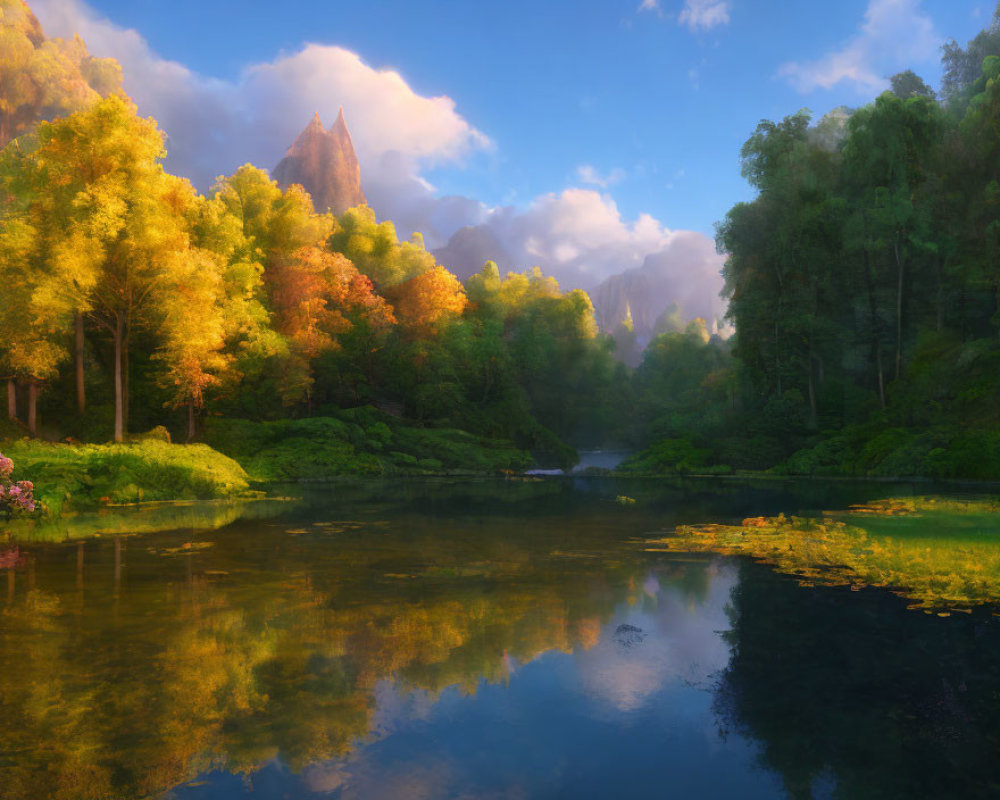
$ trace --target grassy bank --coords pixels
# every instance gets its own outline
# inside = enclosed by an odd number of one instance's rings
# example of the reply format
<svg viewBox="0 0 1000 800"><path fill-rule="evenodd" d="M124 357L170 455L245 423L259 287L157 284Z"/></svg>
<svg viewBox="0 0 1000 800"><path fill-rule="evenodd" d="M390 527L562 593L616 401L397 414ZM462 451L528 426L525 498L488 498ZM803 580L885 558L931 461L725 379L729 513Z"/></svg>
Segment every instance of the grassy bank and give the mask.
<svg viewBox="0 0 1000 800"><path fill-rule="evenodd" d="M336 416L266 422L230 419L211 419L206 422L204 437L208 444L239 462L253 481L318 480L351 475L369 476L403 474L495 474L504 470L521 471L532 464L531 456L506 441L485 438L455 429L418 427L370 408L337 412Z"/></svg>
<svg viewBox="0 0 1000 800"><path fill-rule="evenodd" d="M87 510L111 504L166 500L204 500L230 498L248 492L249 484L247 474L237 462L203 444L177 445L151 440L129 444L83 445L53 444L23 439L2 444L2 450L15 464L14 478L30 480L35 484L35 495L47 513L56 517L65 510Z"/></svg>
<svg viewBox="0 0 1000 800"><path fill-rule="evenodd" d="M336 477L453 474L495 474L506 471L521 471L532 464L531 456L506 441L489 439L455 429L418 427L370 408L336 412L336 416L269 422L215 418L207 421L202 435L206 443L190 445L171 444L165 430L129 444L54 444L11 436L23 431L7 431L7 442L0 437L0 450L15 461L15 479L33 481L44 512L51 517L119 504L156 501L231 499L247 494L251 483L332 479Z"/></svg>

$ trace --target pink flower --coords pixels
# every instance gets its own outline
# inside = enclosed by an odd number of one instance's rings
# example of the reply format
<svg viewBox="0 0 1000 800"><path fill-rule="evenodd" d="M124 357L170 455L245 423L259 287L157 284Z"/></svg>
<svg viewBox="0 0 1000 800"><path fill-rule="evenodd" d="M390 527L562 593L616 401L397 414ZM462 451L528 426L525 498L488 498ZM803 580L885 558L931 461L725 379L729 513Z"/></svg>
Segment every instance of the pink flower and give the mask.
<svg viewBox="0 0 1000 800"><path fill-rule="evenodd" d="M9 518L15 512L35 512L36 506L33 495L34 486L31 481L23 480L13 484L10 480L10 476L13 472L13 461L0 453L0 513Z"/></svg>

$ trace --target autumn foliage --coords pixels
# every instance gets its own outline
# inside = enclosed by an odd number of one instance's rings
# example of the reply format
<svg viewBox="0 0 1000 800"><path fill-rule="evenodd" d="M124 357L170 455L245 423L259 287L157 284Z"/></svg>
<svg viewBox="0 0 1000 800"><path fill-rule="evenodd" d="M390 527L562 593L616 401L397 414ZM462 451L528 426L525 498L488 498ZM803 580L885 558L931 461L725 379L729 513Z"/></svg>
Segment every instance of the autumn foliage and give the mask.
<svg viewBox="0 0 1000 800"><path fill-rule="evenodd" d="M468 302L464 289L456 277L441 266L436 266L412 278L390 291L389 296L395 300L396 313L401 325L414 335L433 335L447 320L457 318L465 309Z"/></svg>
<svg viewBox="0 0 1000 800"><path fill-rule="evenodd" d="M336 216L316 213L310 195L299 185L281 189L267 172L247 164L219 179L207 197L163 169L165 134L121 93L118 64L89 57L82 41L48 40L22 0L0 0L0 142L19 136L0 152L0 378L7 380L8 416L38 430L38 408L62 430L80 438L126 438L130 428L179 424L184 410L188 439L197 436L197 415L211 413L265 420L311 413L318 407L381 406L422 421L439 420L486 435L512 439L520 446L572 452L559 442L581 422L564 390L587 397L586 381L613 382L607 347L597 344L591 301L581 292L562 293L555 281L536 270L501 277L495 265L465 285L428 251L419 232L401 241L392 222L381 220L365 205ZM577 384L567 387L559 374L570 370ZM75 401L64 388L75 383Z"/></svg>

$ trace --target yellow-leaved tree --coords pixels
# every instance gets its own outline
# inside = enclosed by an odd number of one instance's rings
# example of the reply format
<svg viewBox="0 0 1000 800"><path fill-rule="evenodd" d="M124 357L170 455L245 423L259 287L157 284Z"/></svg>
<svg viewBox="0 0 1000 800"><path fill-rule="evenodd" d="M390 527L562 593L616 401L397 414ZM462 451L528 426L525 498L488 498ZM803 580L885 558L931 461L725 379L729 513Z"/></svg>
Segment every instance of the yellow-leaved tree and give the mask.
<svg viewBox="0 0 1000 800"><path fill-rule="evenodd" d="M23 0L0 0L0 148L12 139L28 132L40 120L58 117L84 109L101 97L120 92L122 78L120 65L113 59L101 59L90 56L84 43L78 35L68 40L47 38L34 14Z"/></svg>
<svg viewBox="0 0 1000 800"><path fill-rule="evenodd" d="M161 164L164 151L163 136L153 120L140 118L130 100L112 95L69 117L40 125L32 142L6 147L0 171L6 202L6 224L17 222L31 241L23 246L34 255L21 295L29 298L32 319L49 327L79 312L107 331L113 340L114 440L124 441L128 415L128 342L133 327L153 322L168 332L177 292L201 296L205 290L192 288L199 280L213 286L217 279L212 270L198 271L197 265L218 264L192 242L191 230L200 200L188 182L165 173Z"/></svg>

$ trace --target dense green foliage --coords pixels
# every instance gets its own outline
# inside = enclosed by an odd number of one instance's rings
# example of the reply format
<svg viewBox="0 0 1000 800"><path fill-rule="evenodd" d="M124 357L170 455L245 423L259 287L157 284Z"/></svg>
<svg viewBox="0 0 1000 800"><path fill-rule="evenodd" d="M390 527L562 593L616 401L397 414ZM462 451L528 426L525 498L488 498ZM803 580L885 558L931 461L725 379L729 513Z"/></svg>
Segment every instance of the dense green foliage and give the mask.
<svg viewBox="0 0 1000 800"><path fill-rule="evenodd" d="M858 110L837 109L813 126L806 110L778 122L762 121L741 151L743 174L758 192L754 201L736 204L718 226L717 244L728 255L724 275L735 334L729 343L698 342L692 335L657 340L647 351L636 380L647 439L661 442L627 466L682 471L718 465L820 475L922 475L940 478L998 479L1000 472L1000 174L1000 16L964 50L953 43L945 49L945 103L938 104L932 91L911 71L893 77L892 89Z"/></svg>
<svg viewBox="0 0 1000 800"><path fill-rule="evenodd" d="M531 456L503 441L484 439L460 430L427 428L393 418L370 409L351 409L330 417L262 422L228 419L212 419L206 424L205 436L212 446L242 463L255 481L316 480L347 475L417 474L442 472L494 474L503 470L520 471L531 463Z"/></svg>

